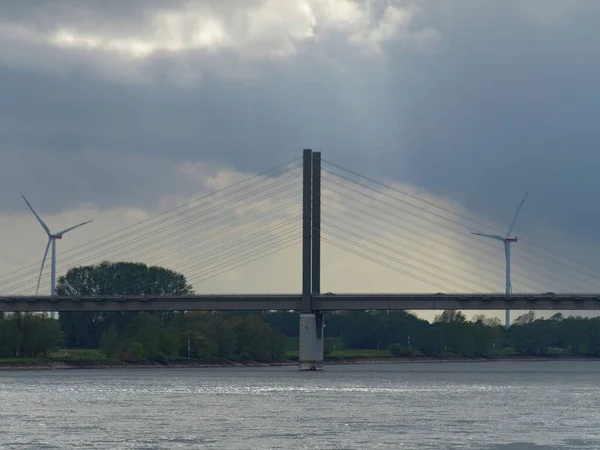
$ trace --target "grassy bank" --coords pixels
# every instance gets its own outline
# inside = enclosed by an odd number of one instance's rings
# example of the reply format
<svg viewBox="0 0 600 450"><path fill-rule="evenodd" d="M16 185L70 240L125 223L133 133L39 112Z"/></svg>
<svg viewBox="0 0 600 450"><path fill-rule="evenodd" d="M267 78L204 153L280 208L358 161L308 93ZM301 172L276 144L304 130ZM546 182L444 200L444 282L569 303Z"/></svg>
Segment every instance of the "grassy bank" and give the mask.
<svg viewBox="0 0 600 450"><path fill-rule="evenodd" d="M392 353L388 350L362 349L345 349L341 350L333 350L327 354L326 359L353 358L389 358L393 357ZM286 353L286 357L292 359L298 359L299 355L298 350L288 350Z"/></svg>
<svg viewBox="0 0 600 450"><path fill-rule="evenodd" d="M71 369L131 368L153 368L168 367L172 368L197 367L212 367L263 366L297 364L292 360L287 360L275 363L264 363L253 361L239 361L220 359L214 359L209 361L183 358L175 358L168 361L153 361L141 359L137 360L124 360L108 357L102 352L98 350L85 350L76 349L72 350L63 350L51 353L45 358L0 358L0 370L46 370Z"/></svg>
<svg viewBox="0 0 600 450"><path fill-rule="evenodd" d="M0 358L0 370L37 370L125 368L188 368L243 367L257 367L291 365L296 365L298 361L298 350L288 350L284 361L272 363L215 359L208 361L183 358L176 358L166 362L151 361L145 360L126 361L108 357L103 353L97 350L81 350L62 350L50 354L45 358ZM559 354L540 356L531 356L510 354L506 353L490 355L483 357L466 357L449 353L433 357L420 354L408 357L402 357L394 356L387 350L343 349L344 350L332 350L326 357L325 364L331 365L342 364L380 364L403 363L434 363L457 362L514 361L600 360L600 358L593 358Z"/></svg>

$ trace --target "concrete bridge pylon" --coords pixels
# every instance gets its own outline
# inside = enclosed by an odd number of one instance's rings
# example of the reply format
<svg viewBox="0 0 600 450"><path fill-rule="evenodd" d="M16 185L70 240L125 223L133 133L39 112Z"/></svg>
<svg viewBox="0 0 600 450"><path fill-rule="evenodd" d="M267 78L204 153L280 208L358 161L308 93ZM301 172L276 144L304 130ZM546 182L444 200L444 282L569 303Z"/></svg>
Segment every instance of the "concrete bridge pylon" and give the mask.
<svg viewBox="0 0 600 450"><path fill-rule="evenodd" d="M315 309L314 295L320 295L321 255L321 241L320 237L321 225L321 153L306 148L303 153L303 207L302 284L302 311L300 315L299 340L299 371L323 371L324 347L324 325L323 312Z"/></svg>

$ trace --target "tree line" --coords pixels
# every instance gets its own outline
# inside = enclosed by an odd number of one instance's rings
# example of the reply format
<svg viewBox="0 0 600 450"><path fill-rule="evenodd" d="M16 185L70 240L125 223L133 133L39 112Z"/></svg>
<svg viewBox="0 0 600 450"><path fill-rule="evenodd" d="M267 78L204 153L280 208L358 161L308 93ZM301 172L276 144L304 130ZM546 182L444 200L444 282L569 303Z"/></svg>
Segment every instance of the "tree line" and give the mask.
<svg viewBox="0 0 600 450"><path fill-rule="evenodd" d="M285 336L273 328L258 315L223 316L218 314L201 312L142 312L120 311L116 312L60 312L58 322L40 314L15 314L0 316L0 357L45 357L52 350L62 347L73 349L101 349L107 356L127 361L150 360L165 362L179 358L191 358L209 361L231 360L269 362L281 360L285 357ZM167 269L136 263L104 263L97 265L73 268L57 280L57 295L183 295L192 293L192 289L183 275Z"/></svg>
<svg viewBox="0 0 600 450"><path fill-rule="evenodd" d="M179 358L191 358L208 361L230 360L271 362L285 359L286 338L297 338L299 333L298 313L291 312L235 313L183 312L120 312L76 312L60 313L58 322L39 314L14 314L0 315L0 357L46 357L50 351L59 347L102 350L108 356L125 360L154 360L164 362ZM504 329L499 319L476 316L469 322L461 311L444 311L431 323L405 311L348 311L327 314L325 320L326 343L353 349L389 349L395 356L421 356L436 357L452 355L471 357L505 356L512 355L544 356L556 354L600 357L600 318L564 317L559 313L548 319L538 319L533 312L526 313L515 320L509 331ZM57 281L57 294L63 295L184 295L193 291L183 275L167 269L135 263L105 263L97 265L73 268Z"/></svg>

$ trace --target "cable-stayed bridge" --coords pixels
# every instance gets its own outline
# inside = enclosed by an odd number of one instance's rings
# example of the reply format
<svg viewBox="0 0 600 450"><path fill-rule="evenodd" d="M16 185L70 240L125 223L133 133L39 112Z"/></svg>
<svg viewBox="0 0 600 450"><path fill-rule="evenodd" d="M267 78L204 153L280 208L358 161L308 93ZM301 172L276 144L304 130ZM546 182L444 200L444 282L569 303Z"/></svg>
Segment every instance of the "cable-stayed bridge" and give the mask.
<svg viewBox="0 0 600 450"><path fill-rule="evenodd" d="M514 295L506 296L502 292L504 268L501 250L493 243L472 239L469 234L472 230L493 229L489 225L452 207L416 194L408 189L382 183L322 159L320 153L306 150L302 157L72 249L59 253L58 266L62 273L76 267L106 261L135 261L158 265L183 273L195 289L215 287L214 279L235 283L242 269L253 267L255 272L240 284L261 278L270 285L286 280L302 281L301 294L211 294L187 296L161 296L146 291L140 279L111 279L117 296L100 292L77 292L64 282L58 296L34 296L40 264L36 263L0 276L0 311L171 310L302 310L301 340L306 344L303 352L312 362L322 360L322 312L347 309L459 309L500 310L505 309L600 310L600 288L595 267L522 240L515 246L513 272ZM394 286L394 290L435 292L431 294L340 294L358 284ZM333 273L343 289L329 289L336 294L321 293L321 253L325 254L323 269L324 276ZM289 269L281 269L284 258L290 265ZM353 263L355 267L352 274L346 274ZM386 290L373 286L374 291Z"/></svg>

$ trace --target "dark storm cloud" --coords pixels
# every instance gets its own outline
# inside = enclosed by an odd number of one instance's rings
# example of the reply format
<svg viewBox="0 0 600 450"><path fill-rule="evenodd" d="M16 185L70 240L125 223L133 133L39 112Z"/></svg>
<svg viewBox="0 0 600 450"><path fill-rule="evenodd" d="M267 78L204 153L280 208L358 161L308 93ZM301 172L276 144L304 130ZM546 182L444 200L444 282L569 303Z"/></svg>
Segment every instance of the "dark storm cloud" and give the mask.
<svg viewBox="0 0 600 450"><path fill-rule="evenodd" d="M143 206L153 201L162 193L173 193L183 185L166 168L160 183L149 182L157 173L147 173L142 158L131 177L118 168L119 158L128 155L162 159L174 164L195 161L224 164L245 172L258 172L299 156L303 147L324 148L331 160L350 155L365 159L364 153L384 146L376 141L385 135L372 115L387 107L382 96L378 98L364 95L370 89L367 81L354 81L351 74L344 73L333 76L324 69L307 70L300 61L280 67L274 66L264 68L269 79L246 84L209 77L197 88L180 89L166 85L122 85L104 82L93 76L74 75L53 77L25 70L0 69L0 73L7 89L0 91L0 114L5 147L13 157L0 167L1 183L9 183L13 187L26 179L51 183L53 173L72 172L71 179L80 177L86 180L88 188L65 194L66 183L54 183L58 192L44 192L43 197L57 196L61 205L86 201L105 206L132 200L134 192ZM97 169L94 163L78 164L87 152L102 152L106 159L116 164L114 172L106 165ZM18 160L37 172L37 177L17 177L14 169ZM101 185L119 186L125 192L132 188L131 196L108 195ZM145 178L149 181L145 191L135 185ZM6 205L6 196L15 193L5 188L2 195L2 205ZM44 203L55 203L49 198L44 198Z"/></svg>
<svg viewBox="0 0 600 450"><path fill-rule="evenodd" d="M600 60L597 56L597 43L600 39L600 2L569 2L574 9L563 11L564 16L539 17L537 21L517 10L518 2L506 2L469 15L455 11L445 25L439 20L443 36L436 55L406 55L392 59L392 70L400 75L391 88L391 94L397 101L396 115L400 147L390 147L385 159L397 163L380 166L389 178L395 178L401 165L407 168L402 172L404 179L432 191L458 200L468 207L508 225L522 195L527 191L532 192L518 227L523 230L555 225L565 231L595 235L600 224L598 169L600 165L600 128L597 123L600 95L597 85L600 74ZM545 14L544 3L538 2L540 16Z"/></svg>
<svg viewBox="0 0 600 450"><path fill-rule="evenodd" d="M259 171L297 156L304 146L323 150L325 158L387 180L410 182L425 189L448 196L501 222L508 222L525 190L532 192L519 227L530 230L546 223L557 224L564 231L592 234L600 221L600 213L596 207L599 133L596 117L600 102L597 84L600 68L595 47L600 37L600 3L572 1L568 10L556 2L531 2L466 1L443 6L438 2L422 2L423 11L413 26L432 26L442 36L436 48L425 51L411 51L401 42L384 44L381 57L368 56L343 43L343 39L307 44L292 58L243 62L232 52L159 54L143 63L143 73L152 75L151 82L120 81L118 76L106 78L97 67L71 63L58 75L39 68L6 63L0 69L0 128L4 161L0 170L0 210L12 209L10 199L23 188L24 180L48 202L50 196L58 196L57 208L84 201L105 205L134 201L148 205L162 193L191 192L195 187L176 173L177 164L187 161L226 164L242 171ZM104 31L144 23L143 9L135 2L87 2L83 8L68 2L48 3L46 13L24 10L5 13L24 2L0 2L1 18L21 24L33 20L49 30L58 10L65 24L84 27L90 11L100 11L90 29ZM200 83L183 87L172 83L167 73L175 66L199 75ZM56 183L53 192L46 188L53 181L52 173L81 186L67 195L66 184ZM144 8L162 8L166 2L144 2ZM220 2L222 14L236 2ZM99 154L106 155L106 165L97 164ZM55 51L61 59L68 50ZM20 172L29 167L33 176Z"/></svg>

